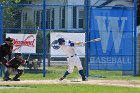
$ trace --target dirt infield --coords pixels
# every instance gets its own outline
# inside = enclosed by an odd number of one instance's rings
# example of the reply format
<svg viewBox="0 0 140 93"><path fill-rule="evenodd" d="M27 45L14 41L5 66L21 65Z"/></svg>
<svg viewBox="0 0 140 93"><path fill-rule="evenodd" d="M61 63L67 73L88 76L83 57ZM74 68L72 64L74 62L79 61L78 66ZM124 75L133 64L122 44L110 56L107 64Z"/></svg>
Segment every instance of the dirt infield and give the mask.
<svg viewBox="0 0 140 93"><path fill-rule="evenodd" d="M74 80L65 80L61 81L57 80L25 80L21 81L0 81L0 85L4 85L17 84L22 84L20 85L25 84L90 84L97 85L112 86L118 86L131 87L135 87L140 88L140 80L90 80L86 81Z"/></svg>

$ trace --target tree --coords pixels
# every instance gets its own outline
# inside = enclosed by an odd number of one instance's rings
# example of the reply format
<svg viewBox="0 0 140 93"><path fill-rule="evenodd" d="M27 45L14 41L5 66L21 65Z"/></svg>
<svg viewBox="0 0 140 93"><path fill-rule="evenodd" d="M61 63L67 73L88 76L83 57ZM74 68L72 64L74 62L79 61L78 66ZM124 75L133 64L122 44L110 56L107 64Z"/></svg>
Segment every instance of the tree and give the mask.
<svg viewBox="0 0 140 93"><path fill-rule="evenodd" d="M19 22L20 19L16 17L20 16L20 10L18 6L18 8L14 6L11 5L13 4L17 4L22 3L20 2L25 0L2 0L2 3L4 7L3 9L4 13L3 14L3 28L14 28L21 27L16 24L20 24L20 20Z"/></svg>
<svg viewBox="0 0 140 93"><path fill-rule="evenodd" d="M2 0L0 1L4 4L16 4L26 2L26 0Z"/></svg>

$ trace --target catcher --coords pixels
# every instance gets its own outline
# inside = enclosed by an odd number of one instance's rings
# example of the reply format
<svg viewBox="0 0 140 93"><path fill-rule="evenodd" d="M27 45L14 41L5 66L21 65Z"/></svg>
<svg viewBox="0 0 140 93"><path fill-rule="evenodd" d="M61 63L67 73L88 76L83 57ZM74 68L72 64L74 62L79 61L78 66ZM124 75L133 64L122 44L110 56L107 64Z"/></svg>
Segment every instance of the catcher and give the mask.
<svg viewBox="0 0 140 93"><path fill-rule="evenodd" d="M65 77L66 78L67 75L73 72L74 66L76 66L78 68L79 72L80 76L81 74L82 80L82 81L86 81L87 80L85 76L81 62L78 56L76 55L74 47L77 46L81 45L79 46L86 44L82 42L76 43L75 43L69 40L70 41L65 41L65 39L63 38L59 38L58 41L59 44L61 49L66 53L67 57L68 65L68 69L63 76L64 77L62 77L58 80L62 81Z"/></svg>
<svg viewBox="0 0 140 93"><path fill-rule="evenodd" d="M25 60L23 58L21 53L15 53L15 57L10 60L6 63L7 71L6 70L3 80L5 81L12 80L12 79L8 77L12 74L15 74L15 78L14 76L13 81L20 81L19 77L23 74L23 70L19 69L18 69L20 65L21 65L25 64Z"/></svg>

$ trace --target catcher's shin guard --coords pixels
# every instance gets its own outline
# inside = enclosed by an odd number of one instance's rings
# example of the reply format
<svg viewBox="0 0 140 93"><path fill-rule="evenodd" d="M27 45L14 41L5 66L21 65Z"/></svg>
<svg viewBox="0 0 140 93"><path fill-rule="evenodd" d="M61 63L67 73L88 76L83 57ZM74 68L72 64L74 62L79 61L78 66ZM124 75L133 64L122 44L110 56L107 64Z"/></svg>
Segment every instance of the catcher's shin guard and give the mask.
<svg viewBox="0 0 140 93"><path fill-rule="evenodd" d="M20 81L20 79L17 79L23 74L23 70L21 70L17 69L18 73L19 74L15 74L17 75L12 79L15 81Z"/></svg>

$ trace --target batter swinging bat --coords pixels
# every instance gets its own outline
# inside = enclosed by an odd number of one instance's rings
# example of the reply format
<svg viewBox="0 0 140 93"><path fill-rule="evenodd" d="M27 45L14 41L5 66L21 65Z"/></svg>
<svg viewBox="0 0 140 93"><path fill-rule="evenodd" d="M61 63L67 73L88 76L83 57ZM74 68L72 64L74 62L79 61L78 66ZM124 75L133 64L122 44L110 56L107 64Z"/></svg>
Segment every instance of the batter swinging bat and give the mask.
<svg viewBox="0 0 140 93"><path fill-rule="evenodd" d="M101 38L97 38L92 40L84 42L80 42L74 43L77 45L81 45L82 43L82 45L89 42L97 42L101 41ZM56 50L60 48L59 43L58 45L58 40L54 40L51 44L52 48Z"/></svg>

